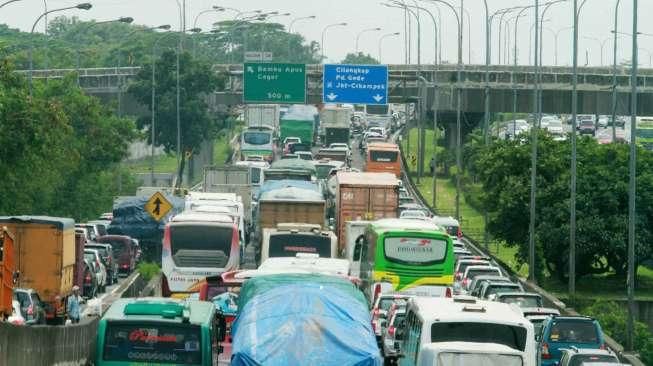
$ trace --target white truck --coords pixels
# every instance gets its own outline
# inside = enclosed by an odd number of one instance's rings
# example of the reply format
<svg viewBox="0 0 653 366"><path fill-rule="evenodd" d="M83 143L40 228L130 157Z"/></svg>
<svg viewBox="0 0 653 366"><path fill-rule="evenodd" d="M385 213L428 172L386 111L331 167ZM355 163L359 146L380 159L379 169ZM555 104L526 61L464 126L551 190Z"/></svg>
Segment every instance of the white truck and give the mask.
<svg viewBox="0 0 653 366"><path fill-rule="evenodd" d="M214 167L210 166L204 168L203 192L208 193L233 193L241 198L244 208L243 216L247 223L251 222L251 206L252 188L250 176L251 170L246 166L236 166Z"/></svg>
<svg viewBox="0 0 653 366"><path fill-rule="evenodd" d="M247 127L256 127L271 126L274 131L278 131L280 115L280 106L277 104L250 104L246 106L245 113L245 121Z"/></svg>
<svg viewBox="0 0 653 366"><path fill-rule="evenodd" d="M324 107L320 112L320 120L321 140L326 147L333 143L349 143L350 130L353 112L352 108L329 105Z"/></svg>

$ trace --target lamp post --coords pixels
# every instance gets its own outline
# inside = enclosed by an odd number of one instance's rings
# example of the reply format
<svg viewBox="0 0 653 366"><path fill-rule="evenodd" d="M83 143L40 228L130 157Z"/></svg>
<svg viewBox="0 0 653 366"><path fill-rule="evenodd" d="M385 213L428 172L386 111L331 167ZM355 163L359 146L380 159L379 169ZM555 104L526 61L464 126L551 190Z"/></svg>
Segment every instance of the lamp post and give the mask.
<svg viewBox="0 0 653 366"><path fill-rule="evenodd" d="M598 39L600 38L586 36L582 38L595 41L600 45L600 66L604 66L603 61L603 54L605 43L611 38L607 38L603 40Z"/></svg>
<svg viewBox="0 0 653 366"><path fill-rule="evenodd" d="M264 53L265 48L264 39L265 31L265 27L261 27L260 42L260 51ZM282 13L284 14L279 14L271 15L267 16L263 21L264 22L271 19L275 17L284 17L289 16L292 14L290 13Z"/></svg>
<svg viewBox="0 0 653 366"><path fill-rule="evenodd" d="M20 1L22 0L10 0L5 2L1 4L0 3L0 8L1 8L9 4Z"/></svg>
<svg viewBox="0 0 653 366"><path fill-rule="evenodd" d="M288 34L292 34L292 28L295 23L302 20L316 19L316 15L312 15L308 16L298 17L291 20L288 27ZM289 36L288 45L288 61L291 61L292 39L291 36L290 38Z"/></svg>
<svg viewBox="0 0 653 366"><path fill-rule="evenodd" d="M618 15L620 0L616 0L615 6L614 17L613 40L613 51L612 80L611 110L612 114L612 141L616 143L616 117L617 95L617 38Z"/></svg>
<svg viewBox="0 0 653 366"><path fill-rule="evenodd" d="M321 60L324 61L325 39L327 30L334 27L341 26L347 26L347 22L342 22L340 23L336 23L330 24L324 27L322 31L321 44Z"/></svg>
<svg viewBox="0 0 653 366"><path fill-rule="evenodd" d="M64 11L66 10L75 9L88 10L92 8L92 5L89 3L82 3L74 6L64 7L46 11L39 16L34 23L31 29L30 34L33 36L36 26L41 19L51 13ZM29 93L31 98L33 91L33 40L30 42L29 55Z"/></svg>
<svg viewBox="0 0 653 366"><path fill-rule="evenodd" d="M393 33L388 33L383 35L379 38L378 45L378 59L380 63L384 63L382 61L382 44L383 40L389 37L398 36L402 33L398 32L395 32Z"/></svg>
<svg viewBox="0 0 653 366"><path fill-rule="evenodd" d="M212 8L204 10L198 13L194 19L193 26L193 28L197 28L197 23L200 17L205 14L213 12L224 12L226 9L222 7L218 6L213 6Z"/></svg>
<svg viewBox="0 0 653 366"><path fill-rule="evenodd" d="M537 145L539 129L539 119L537 116L531 128L531 143L532 147L531 160L530 200L529 235L529 279L535 283L535 235L536 193L537 156ZM538 40L539 4L539 0L535 0L535 34L535 65L538 66ZM534 91L534 103L533 107L537 110L538 100L537 86L536 86ZM535 73L535 84L537 85L538 73L536 66Z"/></svg>
<svg viewBox="0 0 653 366"><path fill-rule="evenodd" d="M564 27L559 29L554 32L554 48L555 46L554 52L555 66L559 66L558 59L558 40L559 34L563 31L569 30L573 30L573 26L568 26L570 27Z"/></svg>
<svg viewBox="0 0 653 366"><path fill-rule="evenodd" d="M355 50L357 55L359 51L359 41L362 34L368 32L372 32L379 31L382 29L378 27L375 28L372 28L364 29L357 33L355 44Z"/></svg>

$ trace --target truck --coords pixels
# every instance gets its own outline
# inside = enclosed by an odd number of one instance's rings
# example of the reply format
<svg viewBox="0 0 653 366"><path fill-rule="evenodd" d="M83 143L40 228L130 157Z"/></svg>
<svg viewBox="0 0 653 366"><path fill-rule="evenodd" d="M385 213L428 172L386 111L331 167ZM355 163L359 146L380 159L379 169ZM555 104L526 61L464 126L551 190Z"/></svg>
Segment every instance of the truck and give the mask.
<svg viewBox="0 0 653 366"><path fill-rule="evenodd" d="M276 228L264 228L261 249L261 262L271 257L295 257L297 253L307 253L316 254L321 258L337 258L337 239L335 235L332 231L323 231L321 226L313 224L289 223L278 224Z"/></svg>
<svg viewBox="0 0 653 366"><path fill-rule="evenodd" d="M389 105L366 105L365 108L366 115L367 127L382 127L389 131L392 129L392 116L390 112Z"/></svg>
<svg viewBox="0 0 653 366"><path fill-rule="evenodd" d="M317 110L315 107L306 105L292 105L289 109L287 113L281 118L279 130L280 132L279 141L283 142L288 137L296 137L300 138L302 143L313 145L316 126L315 117L317 114Z"/></svg>
<svg viewBox="0 0 653 366"><path fill-rule="evenodd" d="M247 223L251 222L251 206L252 188L250 175L252 171L246 166L228 166L220 167L210 166L204 168L203 192L208 193L233 193L241 198L244 208L244 219Z"/></svg>
<svg viewBox="0 0 653 366"><path fill-rule="evenodd" d="M328 146L332 143L349 143L351 122L353 110L350 108L334 106L327 106L320 111L320 128L322 132L322 136L321 140L324 146Z"/></svg>
<svg viewBox="0 0 653 366"><path fill-rule="evenodd" d="M245 110L245 121L247 127L258 127L269 126L275 131L279 129L280 107L278 104L247 104Z"/></svg>
<svg viewBox="0 0 653 366"><path fill-rule="evenodd" d="M4 226L15 235L14 239L14 257L17 264L15 270L20 273L15 287L29 288L35 290L40 296L46 311L46 320L52 324L63 324L66 318L67 304L68 298L71 294L74 283L76 260L75 236L74 219L43 216L2 216L0 220L0 225Z"/></svg>
<svg viewBox="0 0 653 366"><path fill-rule="evenodd" d="M233 341L231 366L260 365L347 365L370 366L379 365L383 363L371 325L370 313L364 295L349 280L333 275L316 274L308 271L304 273L285 273L254 276L243 283L238 302L239 313L232 327Z"/></svg>
<svg viewBox="0 0 653 366"><path fill-rule="evenodd" d="M259 127L249 127L241 133L239 151L241 160L246 160L251 159L256 156L261 158L268 162L273 162L275 151L274 139L275 133L271 126L261 126Z"/></svg>
<svg viewBox="0 0 653 366"><path fill-rule="evenodd" d="M339 252L344 252L346 247L345 232L346 222L357 220L376 220L384 218L396 218L398 206L398 192L399 186L397 178L391 173L365 173L339 171L336 175L336 184L335 205L337 214L336 221L336 232L339 239Z"/></svg>
<svg viewBox="0 0 653 366"><path fill-rule="evenodd" d="M18 278L18 272L15 271L14 248L14 238L5 226L0 229L0 320L3 320L12 315L12 311L13 287Z"/></svg>
<svg viewBox="0 0 653 366"><path fill-rule="evenodd" d="M319 225L321 227L325 226L325 218L326 202L322 194L314 190L294 187L285 187L262 192L259 198L258 207L259 229L270 228L276 228L279 223L298 223Z"/></svg>

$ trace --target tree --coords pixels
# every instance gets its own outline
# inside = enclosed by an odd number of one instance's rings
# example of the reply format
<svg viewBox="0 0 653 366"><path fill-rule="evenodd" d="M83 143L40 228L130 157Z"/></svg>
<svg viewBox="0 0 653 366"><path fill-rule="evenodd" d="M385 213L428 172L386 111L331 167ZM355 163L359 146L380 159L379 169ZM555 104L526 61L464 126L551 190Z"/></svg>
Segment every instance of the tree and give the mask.
<svg viewBox="0 0 653 366"><path fill-rule="evenodd" d="M576 268L578 277L594 273L604 273L612 270L621 276L626 272L627 220L628 145L619 144L601 145L591 138L579 138L578 143L577 205L577 257ZM528 136L518 140L506 141L496 141L487 147L475 150L471 157L483 188L480 201L490 214L488 229L494 236L518 248L518 258L523 264L528 260L528 243L531 149ZM555 141L546 133L541 133L538 149L536 222L535 233L537 253L536 269L540 275L545 265L549 272L563 281L568 277L570 157L570 147L568 143ZM649 224L653 218L653 156L651 152L640 149L638 154L636 246L638 263L653 255L652 243L653 237Z"/></svg>
<svg viewBox="0 0 653 366"><path fill-rule="evenodd" d="M163 146L167 152L180 152L181 158L178 175L178 184L181 184L187 154L191 156L198 152L199 147L202 142L215 138L219 126L217 118L209 114L206 98L209 94L224 87L224 79L220 78L211 69L211 64L193 59L187 51L179 56L180 74L180 91L179 112L181 124L181 148L177 147L177 101L176 52L166 50L156 62L155 84L156 88L155 99L155 144ZM129 88L129 92L142 104L148 107L152 112L152 63L143 67ZM137 119L137 125L140 129L144 129L149 142L151 143L152 120L151 115Z"/></svg>
<svg viewBox="0 0 653 366"><path fill-rule="evenodd" d="M341 63L346 64L364 64L371 65L380 64L380 62L368 54L364 54L361 52L356 53L348 53L345 58Z"/></svg>

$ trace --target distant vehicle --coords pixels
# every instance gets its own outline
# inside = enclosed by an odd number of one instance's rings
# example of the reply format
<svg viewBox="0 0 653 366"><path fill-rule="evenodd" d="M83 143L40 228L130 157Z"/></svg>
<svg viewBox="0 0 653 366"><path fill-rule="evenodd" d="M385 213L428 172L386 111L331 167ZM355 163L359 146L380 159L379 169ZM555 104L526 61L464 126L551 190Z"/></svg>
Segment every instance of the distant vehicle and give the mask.
<svg viewBox="0 0 653 366"><path fill-rule="evenodd" d="M400 151L398 145L393 143L379 142L367 143L367 149L365 169L366 172L387 173L393 173L397 178L401 178L401 166Z"/></svg>
<svg viewBox="0 0 653 366"><path fill-rule="evenodd" d="M603 128L607 127L609 122L608 122L611 117L602 115L603 116L600 116L597 122L598 126Z"/></svg>
<svg viewBox="0 0 653 366"><path fill-rule="evenodd" d="M482 276L478 276L473 279L471 284L468 287L468 295L478 297L481 289L486 282L500 282L511 283L510 278L504 276L488 275L484 275Z"/></svg>
<svg viewBox="0 0 653 366"><path fill-rule="evenodd" d="M562 136L564 135L564 131L562 123L560 120L554 120L549 122L548 126L546 128L548 132L555 136Z"/></svg>
<svg viewBox="0 0 653 366"><path fill-rule="evenodd" d="M374 222L369 226L365 233L357 239L355 252L360 254L353 259L361 258L361 275L362 287L369 300L374 300L379 293L390 291L423 296L451 296L453 283L453 268L454 262L453 249L449 235L445 232L440 230L427 221L423 220L395 219L382 219ZM388 273L394 273L392 277L383 278Z"/></svg>
<svg viewBox="0 0 653 366"><path fill-rule="evenodd" d="M181 301L169 298L125 298L116 300L107 311L98 323L95 365L100 366L113 365L158 364L164 360L170 360L176 364L204 366L212 366L220 351L217 346L225 339L226 328L223 315L216 315L215 305L211 302L191 300Z"/></svg>
<svg viewBox="0 0 653 366"><path fill-rule="evenodd" d="M311 145L309 144L296 142L289 145L289 153L296 153L302 151L311 152Z"/></svg>
<svg viewBox="0 0 653 366"><path fill-rule="evenodd" d="M502 292L523 292L523 288L520 284L514 283L502 282L504 281L496 282L492 281L484 282L479 292L479 298L484 299L489 299L491 295L496 294Z"/></svg>
<svg viewBox="0 0 653 366"><path fill-rule="evenodd" d="M287 137L283 140L282 144L284 148L284 153L289 153L290 151L290 144L298 143L302 143L302 142L301 138L297 137Z"/></svg>
<svg viewBox="0 0 653 366"><path fill-rule="evenodd" d="M550 308L545 308L522 308L522 311L525 317L534 325L536 337L540 334L544 321L550 316L559 316L560 312L556 309Z"/></svg>
<svg viewBox="0 0 653 366"><path fill-rule="evenodd" d="M20 309L20 313L24 318L26 325L41 325L46 324L46 314L45 305L42 301L38 293L34 289L15 288L13 292L13 299L19 303Z"/></svg>
<svg viewBox="0 0 653 366"><path fill-rule="evenodd" d="M589 349L606 349L605 341L601 327L598 321L590 317L576 316L555 316L545 319L540 336L537 340L539 342L538 359L541 366L553 366L558 364L562 356L562 350L574 347Z"/></svg>
<svg viewBox="0 0 653 366"><path fill-rule="evenodd" d="M282 160L293 159L299 159L299 155L297 154L288 153L283 155L282 155L280 159Z"/></svg>
<svg viewBox="0 0 653 366"><path fill-rule="evenodd" d="M636 124L636 143L640 146L647 150L653 150L653 117L637 117Z"/></svg>
<svg viewBox="0 0 653 366"><path fill-rule="evenodd" d="M21 309L20 302L16 300L12 300L12 311L11 315L7 318L7 322L16 325L24 325L26 324L26 320L23 315Z"/></svg>
<svg viewBox="0 0 653 366"><path fill-rule="evenodd" d="M507 139L512 138L523 133L527 133L531 127L529 123L526 120L518 119L516 120L510 120L505 122L505 138Z"/></svg>
<svg viewBox="0 0 653 366"><path fill-rule="evenodd" d="M451 298L416 297L409 300L406 313L406 337L403 344L403 363L420 366L473 365L536 366L536 346L533 327L514 306L495 302L483 301L465 295Z"/></svg>
<svg viewBox="0 0 653 366"><path fill-rule="evenodd" d="M276 228L268 228L263 230L261 249L261 260L263 261L271 257L295 257L297 253L311 253L319 255L320 258L337 258L337 239L334 233L330 231L323 231L319 225L299 224L289 223L287 224L278 224Z"/></svg>
<svg viewBox="0 0 653 366"><path fill-rule="evenodd" d="M429 217L425 211L423 210L414 210L410 209L412 210L403 210L400 215L400 218L405 219L405 218L414 219L426 219Z"/></svg>
<svg viewBox="0 0 653 366"><path fill-rule="evenodd" d="M128 236L118 235L108 235L97 238L98 243L105 243L111 245L117 268L116 276L121 275L127 276L135 270L138 257L137 249L133 244L132 238Z"/></svg>
<svg viewBox="0 0 653 366"><path fill-rule="evenodd" d="M588 119L583 119L578 126L578 130L581 135L586 134L590 134L594 136L596 133L595 125L593 121Z"/></svg>
<svg viewBox="0 0 653 366"><path fill-rule="evenodd" d="M100 255L102 261L105 266L107 273L107 286L117 282L118 274L118 262L115 257L111 244L101 243L89 243L85 245L85 249L94 249L98 251Z"/></svg>
<svg viewBox="0 0 653 366"><path fill-rule="evenodd" d="M327 179L332 171L332 170L336 170L342 168L345 164L344 162L336 160L325 159L321 159L314 162L314 164L316 171L316 178L319 180Z"/></svg>
<svg viewBox="0 0 653 366"><path fill-rule="evenodd" d="M274 155L274 129L270 126L262 126L258 127L250 127L241 133L240 144L240 154L242 160L246 160L252 156L259 156L269 162L273 161Z"/></svg>
<svg viewBox="0 0 653 366"><path fill-rule="evenodd" d="M390 292L386 293L380 293L373 301L371 310L372 326L378 343L381 343L384 324L382 323L387 323L387 318L388 312L395 304L405 306L410 298L410 296L408 295L397 293Z"/></svg>
<svg viewBox="0 0 653 366"><path fill-rule="evenodd" d="M467 267L472 266L491 266L489 260L478 258L474 258L470 259L459 259L455 266L455 279L461 281Z"/></svg>
<svg viewBox="0 0 653 366"><path fill-rule="evenodd" d="M295 153L299 159L311 161L313 160L313 156L311 152L307 151L300 151Z"/></svg>
<svg viewBox="0 0 653 366"><path fill-rule="evenodd" d="M388 312L386 325L383 330L381 345L382 352L386 362L396 362L401 352L401 345L405 337L406 331L406 306L405 304L401 306L395 306Z"/></svg>
<svg viewBox="0 0 653 366"><path fill-rule="evenodd" d="M107 282L107 273L106 268L103 263L99 251L94 249L84 249L84 257L90 261L94 262L95 270L95 274L97 278L98 286L98 292L103 292L106 290Z"/></svg>
<svg viewBox="0 0 653 366"><path fill-rule="evenodd" d="M534 293L518 292L507 292L505 293L498 293L493 296L492 300L505 303L515 304L521 308L543 308L543 302L542 297L538 294Z"/></svg>
<svg viewBox="0 0 653 366"><path fill-rule="evenodd" d="M443 216L433 216L432 219L436 225L441 227L447 231L447 233L453 237L462 238L463 234L461 229L459 221L450 216L447 217Z"/></svg>
<svg viewBox="0 0 653 366"><path fill-rule="evenodd" d="M474 278L478 276L489 275L500 276L502 275L501 271L498 267L490 266L483 265L479 266L472 265L467 267L463 273L461 282L463 289L467 291L472 282Z"/></svg>
<svg viewBox="0 0 653 366"><path fill-rule="evenodd" d="M95 262L85 257L83 261L84 265L83 280L81 288L82 290L82 296L86 298L91 298L95 297L99 290L99 279L97 275L98 270L95 266Z"/></svg>
<svg viewBox="0 0 653 366"><path fill-rule="evenodd" d="M558 366L575 366L588 365L586 366L595 365L612 365L614 364L621 365L621 364L617 356L610 350L596 349L586 349L572 346L571 348L562 350L562 355Z"/></svg>

